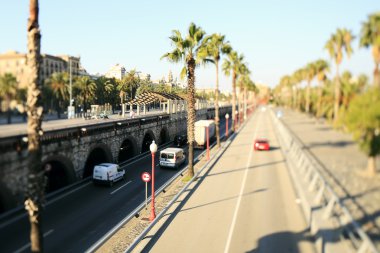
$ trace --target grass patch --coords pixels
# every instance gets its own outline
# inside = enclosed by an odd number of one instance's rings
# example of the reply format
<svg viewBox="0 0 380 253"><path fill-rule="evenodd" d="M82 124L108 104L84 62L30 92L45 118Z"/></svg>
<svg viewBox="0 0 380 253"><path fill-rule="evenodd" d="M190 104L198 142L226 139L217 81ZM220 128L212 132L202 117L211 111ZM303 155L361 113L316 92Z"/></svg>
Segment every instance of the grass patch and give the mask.
<svg viewBox="0 0 380 253"><path fill-rule="evenodd" d="M182 179L182 181L186 183L190 181L192 178L192 177L187 174L188 175L185 175Z"/></svg>

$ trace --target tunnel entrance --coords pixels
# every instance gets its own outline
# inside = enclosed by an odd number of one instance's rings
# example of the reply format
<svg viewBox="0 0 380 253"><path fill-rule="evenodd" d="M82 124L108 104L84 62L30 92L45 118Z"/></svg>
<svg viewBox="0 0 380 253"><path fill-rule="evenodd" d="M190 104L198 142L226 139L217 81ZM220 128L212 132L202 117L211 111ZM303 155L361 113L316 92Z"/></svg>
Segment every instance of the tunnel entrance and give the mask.
<svg viewBox="0 0 380 253"><path fill-rule="evenodd" d="M162 128L160 132L160 142L159 144L161 145L169 141L167 129L166 128Z"/></svg>
<svg viewBox="0 0 380 253"><path fill-rule="evenodd" d="M131 139L125 139L120 147L118 158L119 163L120 162L123 162L132 158L133 158L136 152L134 145L134 144Z"/></svg>
<svg viewBox="0 0 380 253"><path fill-rule="evenodd" d="M47 181L45 189L46 193L49 193L57 190L70 184L72 180L72 179L68 172L69 169L62 162L55 160L51 160L43 164L43 168L45 172L45 176L47 177Z"/></svg>
<svg viewBox="0 0 380 253"><path fill-rule="evenodd" d="M149 131L145 134L142 144L141 152L143 153L149 151L150 153L150 149L149 148L153 140L155 140L154 135L151 131Z"/></svg>
<svg viewBox="0 0 380 253"><path fill-rule="evenodd" d="M90 153L86 161L84 170L83 174L83 178L85 178L91 176L92 176L93 172L94 166L101 163L111 162L112 158L111 156L107 154L107 153L103 147L95 147Z"/></svg>

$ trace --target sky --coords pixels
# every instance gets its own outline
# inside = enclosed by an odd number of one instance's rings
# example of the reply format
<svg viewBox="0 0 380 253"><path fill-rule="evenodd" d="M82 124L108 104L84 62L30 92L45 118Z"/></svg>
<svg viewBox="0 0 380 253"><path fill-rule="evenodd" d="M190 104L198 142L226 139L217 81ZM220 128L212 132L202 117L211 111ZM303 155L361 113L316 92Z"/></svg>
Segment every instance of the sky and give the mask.
<svg viewBox="0 0 380 253"><path fill-rule="evenodd" d="M335 74L334 65L323 45L338 28L349 28L356 37L352 45L355 52L350 59L344 58L340 71L349 70L355 75L363 73L372 78L374 63L369 49L359 48L359 39L362 22L366 21L369 14L380 11L380 0L260 0L193 0L189 1L159 0L110 0L106 1L92 0L40 0L40 26L42 37L41 52L53 55L67 54L81 57L82 66L91 74L99 73L104 74L114 65L118 63L125 66L128 71L132 69L150 74L153 80L160 79L171 71L177 78L183 65L170 63L166 59L160 60L161 56L173 48L169 39L173 29L185 34L191 22L201 27L207 34L222 33L237 52L243 54L251 72L251 78L254 82L263 83L275 88L283 75L289 74L311 62L321 58L329 61L332 66L331 75ZM29 7L29 0L18 0L14 1L0 0L0 53L4 53L10 49L25 53L27 40L26 29ZM215 86L215 66L211 64L196 69L196 88L210 88ZM220 73L220 90L231 90L231 78Z"/></svg>

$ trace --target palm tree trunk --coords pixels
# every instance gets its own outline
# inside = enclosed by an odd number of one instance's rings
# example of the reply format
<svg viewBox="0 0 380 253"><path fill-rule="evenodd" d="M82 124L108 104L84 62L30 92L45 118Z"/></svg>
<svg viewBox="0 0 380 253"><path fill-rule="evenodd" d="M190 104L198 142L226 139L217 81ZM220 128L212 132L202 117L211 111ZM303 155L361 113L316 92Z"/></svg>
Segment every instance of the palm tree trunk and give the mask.
<svg viewBox="0 0 380 253"><path fill-rule="evenodd" d="M322 82L318 88L318 95L317 110L316 116L318 119L321 115L321 106L322 102L323 88L323 84Z"/></svg>
<svg viewBox="0 0 380 253"><path fill-rule="evenodd" d="M378 87L379 89L380 87L380 75L379 66L379 62L377 62L375 63L374 78L374 85Z"/></svg>
<svg viewBox="0 0 380 253"><path fill-rule="evenodd" d="M376 175L376 157L374 156L369 156L368 158L367 169L369 176L373 176Z"/></svg>
<svg viewBox="0 0 380 253"><path fill-rule="evenodd" d="M194 146L193 148L194 140L194 130L195 116L196 118L195 111L195 60L191 57L187 62L187 73L188 85L187 89L188 97L188 110L187 127L188 141L189 145L188 170L188 175L193 178L194 174L193 162L194 156Z"/></svg>
<svg viewBox="0 0 380 253"><path fill-rule="evenodd" d="M309 113L310 111L310 80L308 80L306 92L306 104L305 109L306 113Z"/></svg>
<svg viewBox="0 0 380 253"><path fill-rule="evenodd" d="M336 125L339 119L339 108L341 96L339 74L339 65L337 64L336 76L335 93L334 111L334 125Z"/></svg>
<svg viewBox="0 0 380 253"><path fill-rule="evenodd" d="M7 124L11 124L11 116L12 116L10 108L11 100L9 96L8 96L6 100L7 100Z"/></svg>
<svg viewBox="0 0 380 253"><path fill-rule="evenodd" d="M236 74L237 73L233 72L232 77L232 116L232 127L231 125L232 132L235 132L236 128L235 130L236 110Z"/></svg>
<svg viewBox="0 0 380 253"><path fill-rule="evenodd" d="M40 60L41 62L40 49L40 40L41 38L38 21L38 0L30 0L30 13L27 30L28 34L28 46L27 63L30 69L30 82L28 86L27 106L28 106L28 160L29 171L28 176L28 181L26 189L26 195L25 208L29 215L29 219L31 227L30 239L31 241L31 252L43 252L43 239L41 222L42 222L40 214L41 210L41 205L44 194L44 173L42 169L41 159L42 151L41 153L40 141L41 125L43 109L41 105L41 90L39 78Z"/></svg>
<svg viewBox="0 0 380 253"><path fill-rule="evenodd" d="M215 98L215 118L216 132L217 148L220 148L220 127L219 122L220 124L219 111L219 61L217 60L215 61L216 69L216 79Z"/></svg>

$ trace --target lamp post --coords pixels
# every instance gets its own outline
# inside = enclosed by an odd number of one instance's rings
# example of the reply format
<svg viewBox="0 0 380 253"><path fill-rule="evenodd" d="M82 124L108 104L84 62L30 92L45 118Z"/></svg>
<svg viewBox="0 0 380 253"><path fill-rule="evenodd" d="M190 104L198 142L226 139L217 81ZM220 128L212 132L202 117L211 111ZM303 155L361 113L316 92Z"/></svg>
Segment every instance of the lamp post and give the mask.
<svg viewBox="0 0 380 253"><path fill-rule="evenodd" d="M210 127L206 126L206 140L207 154L206 159L207 157L207 162L210 158L210 154L209 141L209 128Z"/></svg>
<svg viewBox="0 0 380 253"><path fill-rule="evenodd" d="M157 151L157 145L156 145L154 140L153 139L151 146L150 144L150 149L152 156L152 185L151 189L152 193L151 206L151 214L149 220L152 221L154 220L156 216L155 213L155 190L154 185L155 175L154 170L155 166L154 161L155 163L155 154Z"/></svg>
<svg viewBox="0 0 380 253"><path fill-rule="evenodd" d="M238 111L235 111L235 127L234 125L235 130L237 130L236 123L239 127L238 116Z"/></svg>
<svg viewBox="0 0 380 253"><path fill-rule="evenodd" d="M229 115L228 112L225 116L226 122L226 133L225 134L227 138L228 136L228 127Z"/></svg>

